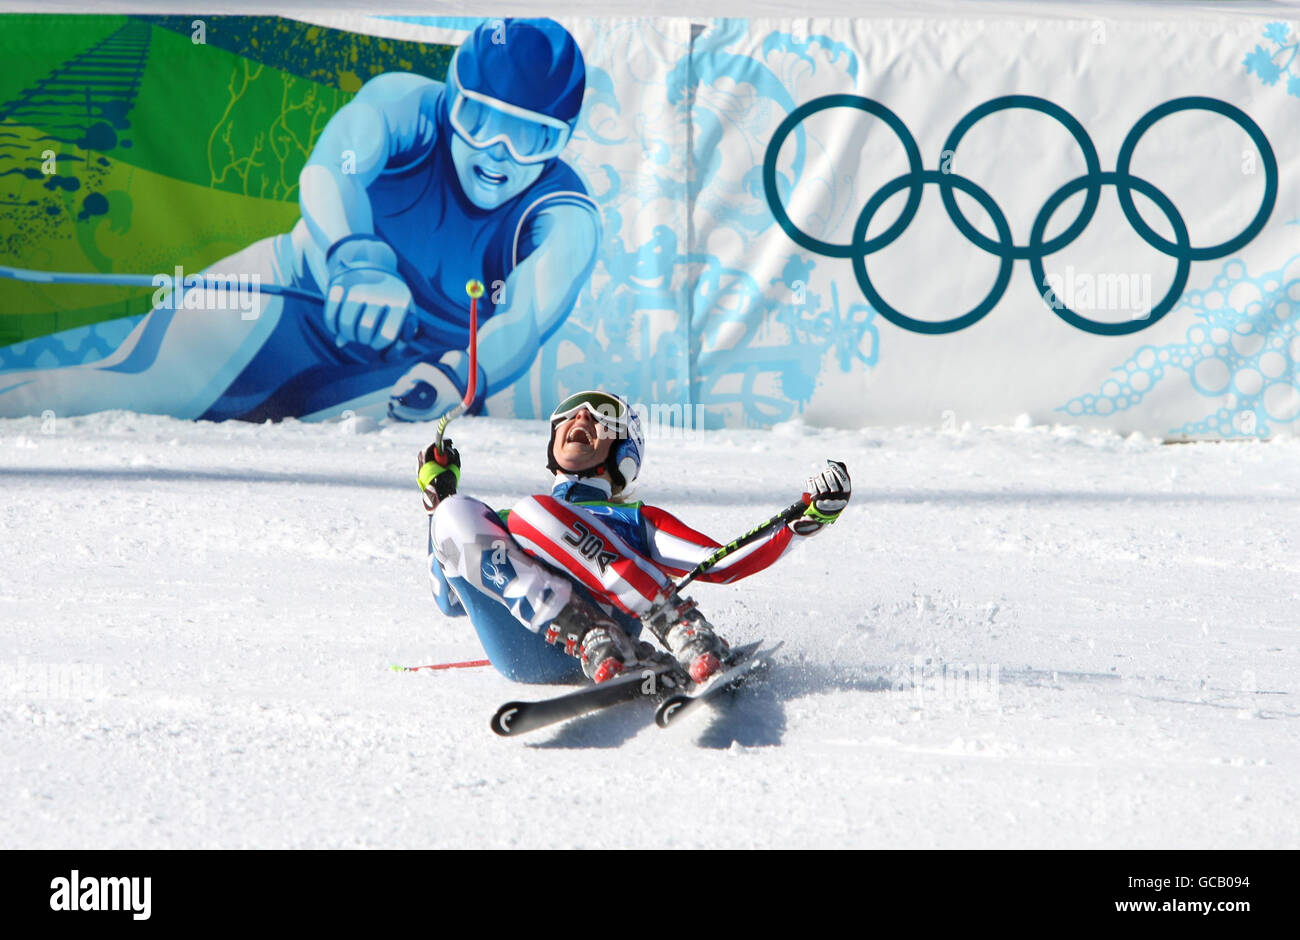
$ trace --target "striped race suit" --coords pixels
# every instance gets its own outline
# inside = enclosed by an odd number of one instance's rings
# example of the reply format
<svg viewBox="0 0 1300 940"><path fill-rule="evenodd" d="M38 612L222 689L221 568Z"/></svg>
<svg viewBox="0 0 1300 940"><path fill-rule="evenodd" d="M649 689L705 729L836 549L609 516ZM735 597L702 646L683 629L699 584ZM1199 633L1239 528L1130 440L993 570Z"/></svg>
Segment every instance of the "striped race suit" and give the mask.
<svg viewBox="0 0 1300 940"><path fill-rule="evenodd" d="M671 591L671 580L687 573L719 547L718 542L681 522L665 510L640 503L613 503L597 485L560 474L552 494L529 496L501 514L469 496L453 496L441 503L429 522L429 570L438 607L447 615L469 617L491 662L501 673L516 681L553 683L581 678L579 661L543 641L545 629L577 590L603 609L634 639L641 631L640 617ZM730 583L765 569L792 548L797 538L788 525L718 561L699 581Z"/></svg>

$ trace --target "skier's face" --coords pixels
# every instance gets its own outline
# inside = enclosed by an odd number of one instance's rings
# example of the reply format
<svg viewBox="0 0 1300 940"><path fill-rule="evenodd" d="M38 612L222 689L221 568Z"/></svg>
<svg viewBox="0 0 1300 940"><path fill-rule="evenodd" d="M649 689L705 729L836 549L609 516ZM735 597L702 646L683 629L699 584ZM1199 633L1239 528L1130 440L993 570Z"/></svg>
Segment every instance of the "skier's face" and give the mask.
<svg viewBox="0 0 1300 940"><path fill-rule="evenodd" d="M503 144L498 143L484 150L477 150L471 147L454 132L451 138L451 154L460 185L467 198L478 208L486 210L495 209L520 193L535 182L544 169L545 163L523 165L512 160Z"/></svg>
<svg viewBox="0 0 1300 940"><path fill-rule="evenodd" d="M603 464L617 439L617 433L596 421L590 411L582 409L572 417L562 422L556 429L553 451L557 463L562 469L572 472L579 472Z"/></svg>

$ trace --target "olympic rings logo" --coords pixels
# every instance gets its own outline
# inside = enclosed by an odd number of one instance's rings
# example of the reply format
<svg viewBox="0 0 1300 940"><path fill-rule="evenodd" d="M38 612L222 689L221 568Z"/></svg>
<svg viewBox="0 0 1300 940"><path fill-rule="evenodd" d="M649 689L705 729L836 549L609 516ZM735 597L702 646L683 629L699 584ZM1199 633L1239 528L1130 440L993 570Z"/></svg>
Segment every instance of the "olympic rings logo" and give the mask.
<svg viewBox="0 0 1300 940"><path fill-rule="evenodd" d="M1144 114L1125 136L1114 172L1102 172L1095 145L1079 121L1057 104L1036 96L1010 95L991 99L968 112L949 134L941 152L951 158L964 135L982 118L1005 109L1023 108L1051 116L1070 132L1082 152L1088 172L1061 185L1038 210L1026 245L1015 245L1005 215L990 195L970 179L950 172L923 169L917 142L897 115L878 101L857 95L837 94L817 98L795 109L779 125L764 156L763 179L767 202L778 224L796 244L827 257L850 258L860 288L871 305L892 324L916 333L945 334L968 328L990 312L1005 292L1015 260L1026 259L1046 304L1057 316L1078 329L1098 335L1120 335L1138 332L1155 324L1177 303L1185 287L1192 261L1216 259L1237 251L1261 231L1275 206L1278 190L1278 167L1273 151L1261 128L1239 108L1218 99L1194 96L1169 100ZM1236 236L1215 246L1192 247L1185 221L1171 200L1150 182L1129 173L1133 152L1147 130L1160 119L1184 110L1205 110L1225 116L1247 133L1258 149L1265 169L1265 190L1261 205L1249 225ZM848 244L829 243L810 236L791 222L777 191L776 159L788 136L808 117L830 108L849 108L866 112L883 121L901 139L910 171L886 183L869 199L859 215ZM865 258L895 241L915 217L926 184L937 184L950 219L970 242L1001 260L997 278L989 294L969 312L945 321L924 321L907 316L886 303L870 281ZM1160 302L1142 319L1118 322L1093 321L1066 307L1047 285L1042 259L1071 244L1091 221L1104 185L1114 186L1127 221L1149 246L1178 261L1174 281ZM1080 190L1087 191L1083 208L1068 228L1054 238L1044 239L1047 227L1060 204ZM901 215L883 232L870 240L866 236L871 221L887 199L906 187L909 194ZM953 190L969 194L990 216L997 233L996 241L979 232L960 211ZM1173 242L1156 233L1139 214L1132 199L1134 189L1152 201L1168 219L1174 234Z"/></svg>

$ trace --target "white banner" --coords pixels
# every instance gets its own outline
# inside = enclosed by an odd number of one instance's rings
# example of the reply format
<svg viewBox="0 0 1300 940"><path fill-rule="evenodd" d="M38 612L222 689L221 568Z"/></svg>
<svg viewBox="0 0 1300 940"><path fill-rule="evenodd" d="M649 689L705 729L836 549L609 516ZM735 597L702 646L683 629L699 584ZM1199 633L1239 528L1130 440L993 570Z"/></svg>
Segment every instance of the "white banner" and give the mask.
<svg viewBox="0 0 1300 940"><path fill-rule="evenodd" d="M1300 126L1300 74L1294 25L1225 16L1212 22L1000 19L758 21L717 24L697 40L695 249L702 260L693 321L699 325L700 400L744 424L779 418L781 401L799 400L809 421L839 425L1009 423L1024 413L1036 422L1080 422L1168 437L1262 436L1291 430L1300 412L1296 365L1300 352L1300 201L1295 127ZM732 289L709 295L708 271L730 272Z"/></svg>

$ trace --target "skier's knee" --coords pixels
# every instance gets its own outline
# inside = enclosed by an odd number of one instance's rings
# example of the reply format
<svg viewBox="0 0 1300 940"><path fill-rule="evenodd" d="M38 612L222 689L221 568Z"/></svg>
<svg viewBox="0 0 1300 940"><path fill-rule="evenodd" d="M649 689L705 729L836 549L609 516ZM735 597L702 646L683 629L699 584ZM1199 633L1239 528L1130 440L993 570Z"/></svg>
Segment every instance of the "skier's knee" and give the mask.
<svg viewBox="0 0 1300 940"><path fill-rule="evenodd" d="M475 535L489 525L499 530L500 524L498 517L482 502L466 495L454 494L440 502L433 516L433 537L436 542L451 541L459 542L473 539Z"/></svg>
<svg viewBox="0 0 1300 940"><path fill-rule="evenodd" d="M470 515L476 514L478 501L468 496L460 494L452 494L439 502L438 506L434 514L435 527L450 525L460 521L464 521Z"/></svg>
<svg viewBox="0 0 1300 940"><path fill-rule="evenodd" d="M555 684L568 683L582 680L583 675L578 659L565 656L525 656L512 658L494 658L491 663L498 673L510 681L529 684Z"/></svg>
<svg viewBox="0 0 1300 940"><path fill-rule="evenodd" d="M557 685L561 683L571 683L582 679L582 669L577 659L568 659L563 662L537 662L537 660L525 660L521 662L493 660L493 668L513 683L527 683L531 685Z"/></svg>

